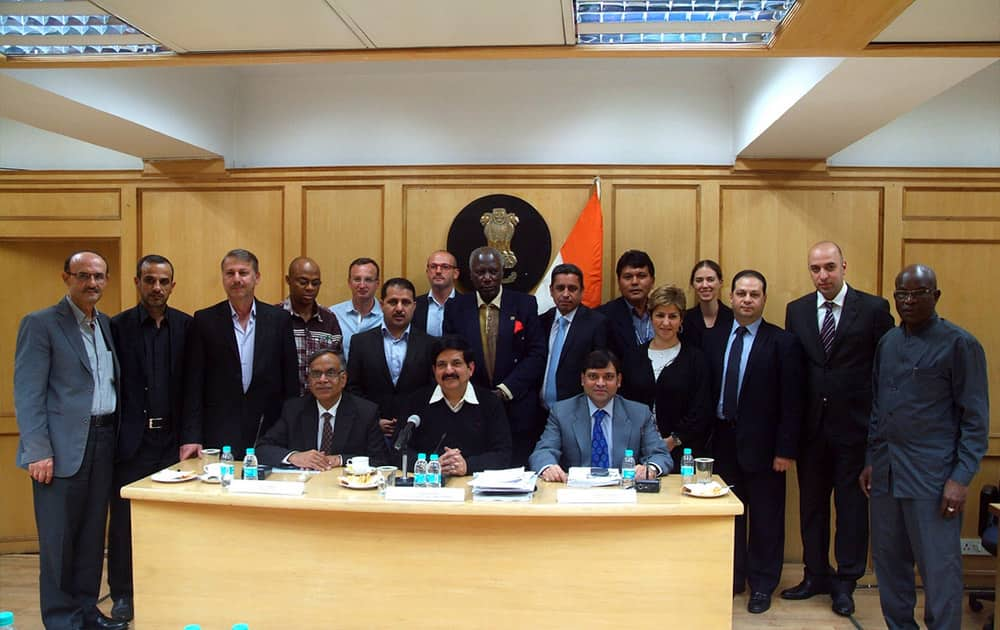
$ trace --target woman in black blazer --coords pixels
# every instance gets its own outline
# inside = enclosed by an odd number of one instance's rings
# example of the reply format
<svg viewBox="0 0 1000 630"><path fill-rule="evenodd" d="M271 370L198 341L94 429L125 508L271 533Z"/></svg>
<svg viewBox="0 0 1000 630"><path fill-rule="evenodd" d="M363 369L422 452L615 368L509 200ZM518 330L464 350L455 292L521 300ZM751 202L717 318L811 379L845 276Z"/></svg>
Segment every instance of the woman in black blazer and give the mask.
<svg viewBox="0 0 1000 630"><path fill-rule="evenodd" d="M664 286L656 289L649 295L648 306L655 335L643 348L642 352L632 353L623 371L622 395L626 398L647 404L654 412L659 430L674 461L674 471L678 470L683 447L691 448L696 456L706 454L706 444L711 426L710 378L707 362L701 350L688 342L682 342L679 337L686 300L683 290L673 286Z"/></svg>
<svg viewBox="0 0 1000 630"><path fill-rule="evenodd" d="M733 320L732 310L721 302L720 297L722 290L722 269L716 261L706 259L695 263L690 275L690 283L695 295L696 305L684 313L682 340L704 349L704 336L712 334L729 334Z"/></svg>

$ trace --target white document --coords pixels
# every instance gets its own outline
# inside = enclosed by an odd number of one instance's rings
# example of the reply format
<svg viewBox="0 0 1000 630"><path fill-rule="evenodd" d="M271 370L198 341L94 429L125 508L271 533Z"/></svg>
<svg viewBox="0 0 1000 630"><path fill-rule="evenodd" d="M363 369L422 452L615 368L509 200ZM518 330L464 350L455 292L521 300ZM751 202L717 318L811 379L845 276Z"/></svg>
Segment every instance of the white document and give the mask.
<svg viewBox="0 0 1000 630"><path fill-rule="evenodd" d="M385 500L402 501L443 502L464 502L465 498L465 488L438 488L416 487L399 487L394 486L386 488Z"/></svg>
<svg viewBox="0 0 1000 630"><path fill-rule="evenodd" d="M621 475L619 469L608 469L608 476L590 476L591 467L570 467L568 474L567 486L571 488L589 488L603 486L615 486L620 485L621 479Z"/></svg>
<svg viewBox="0 0 1000 630"><path fill-rule="evenodd" d="M618 504L637 503L636 490L608 489L596 489L566 488L557 490L557 502L569 504Z"/></svg>
<svg viewBox="0 0 1000 630"><path fill-rule="evenodd" d="M484 493L527 494L534 493L538 474L532 471L525 471L521 468L499 471L485 471L475 474L472 480L466 483L473 488L473 494Z"/></svg>
<svg viewBox="0 0 1000 630"><path fill-rule="evenodd" d="M229 488L229 492L233 493L252 494L266 494L271 495L294 496L303 495L305 487L304 482L292 481L248 480L238 479L233 479Z"/></svg>

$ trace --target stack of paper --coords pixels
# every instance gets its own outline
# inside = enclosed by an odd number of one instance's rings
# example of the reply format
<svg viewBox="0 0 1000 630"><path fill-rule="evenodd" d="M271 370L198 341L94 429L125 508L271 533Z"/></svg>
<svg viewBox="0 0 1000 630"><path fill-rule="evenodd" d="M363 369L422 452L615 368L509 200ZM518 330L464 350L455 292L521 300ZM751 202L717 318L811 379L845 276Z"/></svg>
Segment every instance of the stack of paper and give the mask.
<svg viewBox="0 0 1000 630"><path fill-rule="evenodd" d="M488 470L475 474L472 480L467 483L472 486L473 501L530 501L536 487L537 473L530 471L525 471L523 467L498 470Z"/></svg>
<svg viewBox="0 0 1000 630"><path fill-rule="evenodd" d="M304 493L305 486L303 482L293 481L271 481L251 480L233 479L229 488L229 492L234 493L259 494L281 495L288 496L298 496Z"/></svg>
<svg viewBox="0 0 1000 630"><path fill-rule="evenodd" d="M607 469L608 474L605 476L591 476L591 467L571 467L568 473L568 477L567 486L571 488L589 488L601 486L618 486L621 482L621 475L619 469Z"/></svg>

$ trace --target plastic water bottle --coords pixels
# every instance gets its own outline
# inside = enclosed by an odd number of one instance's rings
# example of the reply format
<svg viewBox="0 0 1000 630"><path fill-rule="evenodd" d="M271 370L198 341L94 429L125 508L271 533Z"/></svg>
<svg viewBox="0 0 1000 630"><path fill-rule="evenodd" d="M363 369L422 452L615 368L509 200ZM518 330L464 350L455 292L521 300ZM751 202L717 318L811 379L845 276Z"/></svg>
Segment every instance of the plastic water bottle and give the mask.
<svg viewBox="0 0 1000 630"><path fill-rule="evenodd" d="M631 449L625 449L621 470L622 482L622 487L626 489L633 488L635 483L636 467L636 463L633 450Z"/></svg>
<svg viewBox="0 0 1000 630"><path fill-rule="evenodd" d="M227 445L223 447L220 459L221 465L221 483L223 487L228 487L234 477L235 472L234 459L230 446Z"/></svg>
<svg viewBox="0 0 1000 630"><path fill-rule="evenodd" d="M441 469L438 454L431 454L426 473L426 483L427 487L440 488L442 484Z"/></svg>
<svg viewBox="0 0 1000 630"><path fill-rule="evenodd" d="M243 461L243 480L258 480L258 461L253 447L248 447L246 450L245 457Z"/></svg>
<svg viewBox="0 0 1000 630"><path fill-rule="evenodd" d="M14 623L14 613L10 611L4 611L0 613L0 629L5 630L15 630Z"/></svg>
<svg viewBox="0 0 1000 630"><path fill-rule="evenodd" d="M694 459L690 448L684 448L681 463L680 470L683 484L690 484L695 482L695 474Z"/></svg>
<svg viewBox="0 0 1000 630"><path fill-rule="evenodd" d="M425 453L418 453L417 461L414 464L414 485L417 487L425 487L427 484L427 462Z"/></svg>

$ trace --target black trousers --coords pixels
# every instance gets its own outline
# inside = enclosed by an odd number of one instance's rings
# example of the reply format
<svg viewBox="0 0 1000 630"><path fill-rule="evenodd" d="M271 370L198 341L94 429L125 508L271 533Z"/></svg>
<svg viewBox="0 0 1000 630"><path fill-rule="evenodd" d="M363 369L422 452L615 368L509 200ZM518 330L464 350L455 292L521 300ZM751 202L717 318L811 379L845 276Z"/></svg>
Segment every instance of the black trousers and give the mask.
<svg viewBox="0 0 1000 630"><path fill-rule="evenodd" d="M715 459L714 471L722 477L726 483L735 486L731 489L744 504L744 514L735 517L734 575L733 580L734 587L742 588L748 582L751 592L773 593L780 581L784 551L785 473L777 473L770 469L762 471L746 471L740 466L737 456L738 444L734 427L726 423L717 423L714 436L713 452Z"/></svg>
<svg viewBox="0 0 1000 630"><path fill-rule="evenodd" d="M122 487L174 464L178 461L178 442L170 430L150 430L146 429L141 444L133 457L126 461L116 463L113 478L113 489L110 501L110 511L108 535L108 581L113 601L133 594L130 502L121 497L120 492Z"/></svg>
<svg viewBox="0 0 1000 630"><path fill-rule="evenodd" d="M853 590L857 580L864 575L867 563L868 537L868 501L859 487L858 478L864 465L865 447L864 443L849 445L835 444L822 435L815 439L803 440L797 465L797 471L800 490L800 526L806 575L829 582L833 590ZM835 572L829 562L831 513L830 504L831 493L834 501L835 519L834 553L837 565Z"/></svg>
<svg viewBox="0 0 1000 630"><path fill-rule="evenodd" d="M91 425L82 462L76 474L67 478L54 478L49 485L32 481L36 524L38 529L40 553L40 574L39 579L41 615L46 630L73 630L84 627L86 621L95 617L101 581L108 500L111 488L115 446L115 430L113 426L96 428Z"/></svg>

